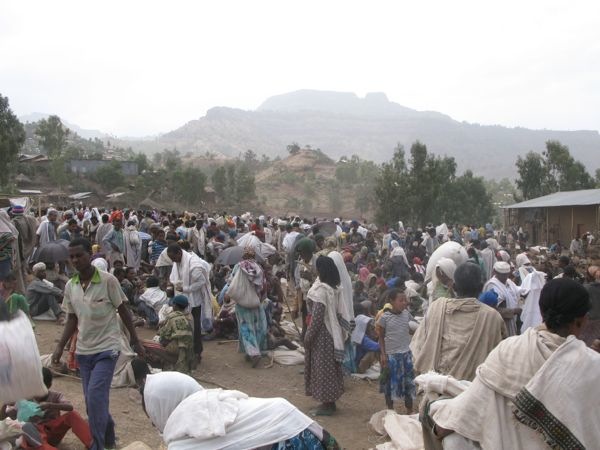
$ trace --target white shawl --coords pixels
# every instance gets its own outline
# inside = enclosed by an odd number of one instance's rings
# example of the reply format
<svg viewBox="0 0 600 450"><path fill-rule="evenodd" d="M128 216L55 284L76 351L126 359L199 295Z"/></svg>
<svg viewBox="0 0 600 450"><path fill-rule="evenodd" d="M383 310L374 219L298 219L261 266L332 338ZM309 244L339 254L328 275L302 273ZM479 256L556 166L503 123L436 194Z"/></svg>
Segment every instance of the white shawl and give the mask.
<svg viewBox="0 0 600 450"><path fill-rule="evenodd" d="M126 265L129 267L133 267L137 270L139 269L141 262L141 253L142 243L138 232L133 225L126 228L123 233L125 250Z"/></svg>
<svg viewBox="0 0 600 450"><path fill-rule="evenodd" d="M334 356L336 360L342 362L344 355L344 344L348 336L350 329L350 324L342 318L342 308L341 294L339 289L335 289L317 279L308 292L307 297L314 302L323 304L325 307L325 315L324 319L327 330L332 337L334 346Z"/></svg>
<svg viewBox="0 0 600 450"><path fill-rule="evenodd" d="M543 322L539 306L539 302L541 291L546 282L545 279L546 274L538 271L533 271L525 277L520 287L522 293L526 296L521 315L522 324L521 327L521 333L529 328L536 327Z"/></svg>
<svg viewBox="0 0 600 450"><path fill-rule="evenodd" d="M527 384L551 355L565 340L547 331L529 328L523 335L508 338L501 342L490 354L484 363L478 367L475 380L465 391L453 399L436 401L432 406L430 415L439 426L452 430L469 439L478 442L483 449L490 450L512 449L517 450L540 450L548 448L538 434L530 428L516 421L513 412L514 405L512 401L521 388ZM571 403L581 408L581 412L589 413L589 408L584 407L574 398ZM554 386L554 389L562 389L564 386ZM571 380L571 385L578 385Z"/></svg>
<svg viewBox="0 0 600 450"><path fill-rule="evenodd" d="M266 447L291 438L308 428L322 438L322 429L312 420L283 398L262 398L248 397L239 391L226 391L219 389L196 392L178 405L169 419L164 432L164 438L169 450L247 450Z"/></svg>
<svg viewBox="0 0 600 450"><path fill-rule="evenodd" d="M144 397L145 407L149 417L160 433L162 434L169 417L178 405L186 398L192 394L204 388L190 376L177 372L162 372L157 374L147 376L146 382L144 388Z"/></svg>
<svg viewBox="0 0 600 450"><path fill-rule="evenodd" d="M352 281L349 274L343 259L343 256L337 251L331 251L328 255L335 263L340 276L341 302L340 308L342 317L345 321L350 322L354 319L353 301L353 294Z"/></svg>
<svg viewBox="0 0 600 450"><path fill-rule="evenodd" d="M182 291L188 298L191 307L201 306L203 310L203 317L205 310L211 311L211 300L209 274L210 270L210 265L195 254L183 251L181 261L173 264L170 276L170 280L173 285L182 284Z"/></svg>

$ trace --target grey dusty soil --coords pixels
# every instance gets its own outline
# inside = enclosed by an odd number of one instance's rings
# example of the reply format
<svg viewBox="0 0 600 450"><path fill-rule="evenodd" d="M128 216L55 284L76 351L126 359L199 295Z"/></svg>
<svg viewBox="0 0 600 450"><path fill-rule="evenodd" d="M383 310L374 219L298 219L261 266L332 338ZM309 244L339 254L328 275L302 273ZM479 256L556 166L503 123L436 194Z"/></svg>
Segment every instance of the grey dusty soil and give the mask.
<svg viewBox="0 0 600 450"><path fill-rule="evenodd" d="M304 395L304 380L301 371L304 366L280 366L276 364L270 368L264 368L270 361L265 357L257 369L252 369L242 355L237 353L237 343L228 343L220 345L215 341L205 342L202 364L193 374L201 384L208 388L220 387L239 390L252 396L263 397L284 397L306 414L317 404L313 399ZM339 401L337 415L317 419L320 424L336 437L342 446L347 449L368 449L384 441L368 429L368 422L372 414L385 408L383 396L379 394L377 382L371 382L345 378L345 393ZM134 441L142 441L154 449L160 449L162 441L157 431L152 425L139 404L134 389L112 389L110 410L117 426L116 431L120 448ZM62 331L62 327L52 322L37 322L36 335L41 354L51 353ZM85 418L85 407L80 382L76 379L63 377L55 378L54 389L63 392ZM83 447L75 437L69 433L59 448L66 450L79 449ZM150 338L152 334L151 330L139 329L140 337Z"/></svg>

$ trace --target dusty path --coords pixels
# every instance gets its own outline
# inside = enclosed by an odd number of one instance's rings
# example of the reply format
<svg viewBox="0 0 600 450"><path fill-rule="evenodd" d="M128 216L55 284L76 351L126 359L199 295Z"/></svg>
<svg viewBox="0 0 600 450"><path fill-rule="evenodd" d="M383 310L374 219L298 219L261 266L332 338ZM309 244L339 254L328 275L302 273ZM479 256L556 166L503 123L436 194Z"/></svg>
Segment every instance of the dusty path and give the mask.
<svg viewBox="0 0 600 450"><path fill-rule="evenodd" d="M232 343L221 345L206 341L202 366L193 374L207 387L211 388L220 386L239 390L252 396L265 397L281 397L285 398L306 413L317 404L314 400L304 395L304 381L301 372L303 366L280 366L276 364L270 368L262 368L269 362L266 357L257 369L252 369L237 350L236 344ZM384 401L376 383L346 378L345 383L346 391L339 402L337 415L330 417L318 418L318 422L333 434L346 449L368 449L381 442L368 428L368 420L374 412L384 408ZM120 448L136 440L141 440L153 448L159 449L162 441L139 405L134 401L135 397L129 389L114 389L111 393L111 412L117 425L117 433ZM41 354L51 353L62 331L62 327L49 322L37 322L36 335ZM56 378L54 388L63 392L81 413L85 416L85 408L80 384L78 380L67 378ZM70 433L60 448L64 450L71 450L83 448ZM140 336L150 338L152 333L148 330L140 330Z"/></svg>

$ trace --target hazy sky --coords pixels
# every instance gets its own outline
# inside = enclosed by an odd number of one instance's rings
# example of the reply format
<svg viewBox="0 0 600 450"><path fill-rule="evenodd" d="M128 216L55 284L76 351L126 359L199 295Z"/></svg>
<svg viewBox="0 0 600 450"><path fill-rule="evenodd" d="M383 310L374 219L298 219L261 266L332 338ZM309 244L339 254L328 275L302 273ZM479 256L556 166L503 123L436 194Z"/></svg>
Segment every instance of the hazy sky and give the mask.
<svg viewBox="0 0 600 450"><path fill-rule="evenodd" d="M19 115L35 112L55 113L83 127L94 128L119 135L143 135L169 131L205 114L210 106L228 106L254 110L266 97L299 89L317 89L355 92L360 95L373 91L385 92L391 100L419 110L435 110L469 122L558 129L600 129L600 1L439 1L268 1L49 1L3 0L0 4L0 93L10 98L11 107Z"/></svg>

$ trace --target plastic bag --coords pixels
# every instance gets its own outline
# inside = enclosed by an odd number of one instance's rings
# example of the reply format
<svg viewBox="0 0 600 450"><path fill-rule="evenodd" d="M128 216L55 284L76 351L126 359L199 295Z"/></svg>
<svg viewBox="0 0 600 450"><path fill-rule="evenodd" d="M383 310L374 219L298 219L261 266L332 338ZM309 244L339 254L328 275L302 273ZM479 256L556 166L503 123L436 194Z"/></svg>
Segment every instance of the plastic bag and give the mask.
<svg viewBox="0 0 600 450"><path fill-rule="evenodd" d="M47 395L47 390L42 379L42 365L35 337L29 319L22 311L18 311L14 319L7 321L0 321L0 403L16 402L21 399Z"/></svg>
<svg viewBox="0 0 600 450"><path fill-rule="evenodd" d="M254 309L258 308L260 305L260 300L252 284L241 268L238 269L227 289L227 295L239 305L245 308Z"/></svg>

